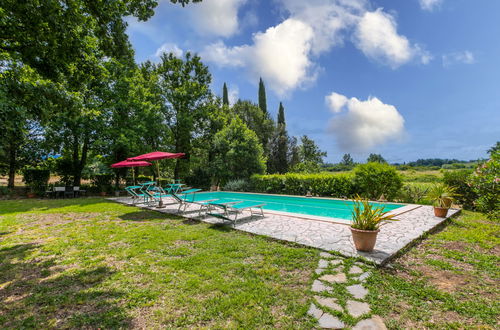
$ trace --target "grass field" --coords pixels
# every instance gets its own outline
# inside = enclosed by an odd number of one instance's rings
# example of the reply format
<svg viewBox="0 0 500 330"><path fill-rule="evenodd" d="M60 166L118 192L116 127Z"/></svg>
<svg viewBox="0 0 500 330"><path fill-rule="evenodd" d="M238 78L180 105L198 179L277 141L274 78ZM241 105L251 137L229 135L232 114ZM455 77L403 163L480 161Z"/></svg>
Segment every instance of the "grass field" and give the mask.
<svg viewBox="0 0 500 330"><path fill-rule="evenodd" d="M389 329L422 329L426 328L441 329L455 329L474 328L493 329L499 327L500 307L500 239L500 223L488 221L485 217L478 213L464 211L463 215L454 220L442 231L429 237L394 261L392 269L384 269L376 271L369 281L373 311L384 318Z"/></svg>
<svg viewBox="0 0 500 330"><path fill-rule="evenodd" d="M307 314L311 275L318 260L318 251L286 244L216 226L169 217L162 214L124 206L99 199L80 199L76 200L42 200L0 201L0 324L7 328L88 327L97 328L136 327L231 327L256 328L276 326L291 328L313 326Z"/></svg>
<svg viewBox="0 0 500 330"><path fill-rule="evenodd" d="M165 327L250 328L313 328L317 324L306 314L313 295L309 290L319 258L319 251L232 230L226 227L209 225L113 203L97 198L66 200L30 200L0 201L0 324L6 328L107 328L130 327L153 328ZM390 329L421 328L497 328L500 309L499 303L500 226L498 222L489 222L479 213L466 212L442 231L427 238L394 261L392 269L371 269L372 277L368 278L369 300L373 313L382 316ZM344 302L344 290L335 290L332 295Z"/></svg>

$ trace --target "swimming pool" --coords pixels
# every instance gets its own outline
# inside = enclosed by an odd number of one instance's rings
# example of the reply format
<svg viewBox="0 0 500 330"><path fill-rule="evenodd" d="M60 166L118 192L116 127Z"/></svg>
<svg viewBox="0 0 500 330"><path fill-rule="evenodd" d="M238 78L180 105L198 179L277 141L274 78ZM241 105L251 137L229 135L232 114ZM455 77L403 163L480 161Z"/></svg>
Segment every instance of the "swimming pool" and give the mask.
<svg viewBox="0 0 500 330"><path fill-rule="evenodd" d="M233 199L236 201L251 201L260 204L265 204L262 209L266 210L306 215L320 217L324 217L351 220L351 218L354 202L346 200L339 200L323 198L313 198L296 196L246 193L232 192L202 192L189 195L188 199L196 201L215 199ZM406 206L401 204L385 203L371 203L377 206L384 206L385 211L391 211L401 207Z"/></svg>

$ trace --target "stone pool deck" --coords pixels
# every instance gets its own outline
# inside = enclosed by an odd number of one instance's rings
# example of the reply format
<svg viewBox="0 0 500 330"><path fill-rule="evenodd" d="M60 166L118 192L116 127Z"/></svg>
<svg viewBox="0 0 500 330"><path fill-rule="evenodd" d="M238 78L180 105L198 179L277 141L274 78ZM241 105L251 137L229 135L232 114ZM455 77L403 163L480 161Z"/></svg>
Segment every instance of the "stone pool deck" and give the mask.
<svg viewBox="0 0 500 330"><path fill-rule="evenodd" d="M270 211L265 211L265 217L245 217L246 213L242 215L234 227L235 229L255 234L267 236L280 240L288 241L328 251L337 252L346 257L362 257L378 265L384 265L401 250L426 233L437 227L447 219L435 217L432 206L420 206L395 217L399 221L387 222L381 228L374 251L370 253L357 251L354 247L349 226L344 224L313 219L309 219L304 216L296 217L274 213ZM209 216L203 217L198 217L198 207L190 206L182 216L188 218L214 224L224 222L221 219ZM178 204L174 203L169 199L165 198L165 208L150 207L140 203L135 206L170 214L177 214ZM120 203L132 205L132 199L128 197L107 198ZM452 217L461 210L451 208L447 217Z"/></svg>

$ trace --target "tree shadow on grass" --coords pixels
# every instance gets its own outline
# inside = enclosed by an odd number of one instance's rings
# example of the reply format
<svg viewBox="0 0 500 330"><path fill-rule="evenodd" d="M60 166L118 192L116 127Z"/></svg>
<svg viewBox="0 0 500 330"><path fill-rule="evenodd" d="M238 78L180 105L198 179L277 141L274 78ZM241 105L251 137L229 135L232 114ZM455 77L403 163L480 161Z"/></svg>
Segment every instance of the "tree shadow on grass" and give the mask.
<svg viewBox="0 0 500 330"><path fill-rule="evenodd" d="M126 312L118 303L119 299L125 294L121 291L103 288L100 284L113 274L113 270L107 267L97 267L86 269L68 269L56 263L56 259L52 257L38 256L34 259L30 258L31 253L40 247L38 244L19 244L6 248L0 249L0 324L6 328L117 328L130 326L131 321Z"/></svg>
<svg viewBox="0 0 500 330"><path fill-rule="evenodd" d="M156 211L142 210L137 211L126 213L118 216L119 219L129 221L134 221L138 222L149 221L155 220L162 221L166 219L173 220L179 220L183 218L175 215L162 213Z"/></svg>

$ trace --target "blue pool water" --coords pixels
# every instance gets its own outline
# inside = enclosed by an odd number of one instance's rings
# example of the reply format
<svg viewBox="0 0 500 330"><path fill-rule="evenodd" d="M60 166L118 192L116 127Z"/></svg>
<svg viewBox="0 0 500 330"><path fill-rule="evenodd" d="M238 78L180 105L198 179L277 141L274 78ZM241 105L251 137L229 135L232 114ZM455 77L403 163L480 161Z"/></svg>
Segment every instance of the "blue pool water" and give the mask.
<svg viewBox="0 0 500 330"><path fill-rule="evenodd" d="M265 204L262 209L267 210L302 214L307 215L337 218L348 220L352 220L351 218L353 207L353 202L349 201L318 198L314 198L294 196L286 196L263 194L228 192L201 192L187 196L188 199L197 201L213 199L230 199L236 201L251 201L260 204ZM400 204L382 203L371 203L377 206L384 206L384 211L390 211L405 206Z"/></svg>

